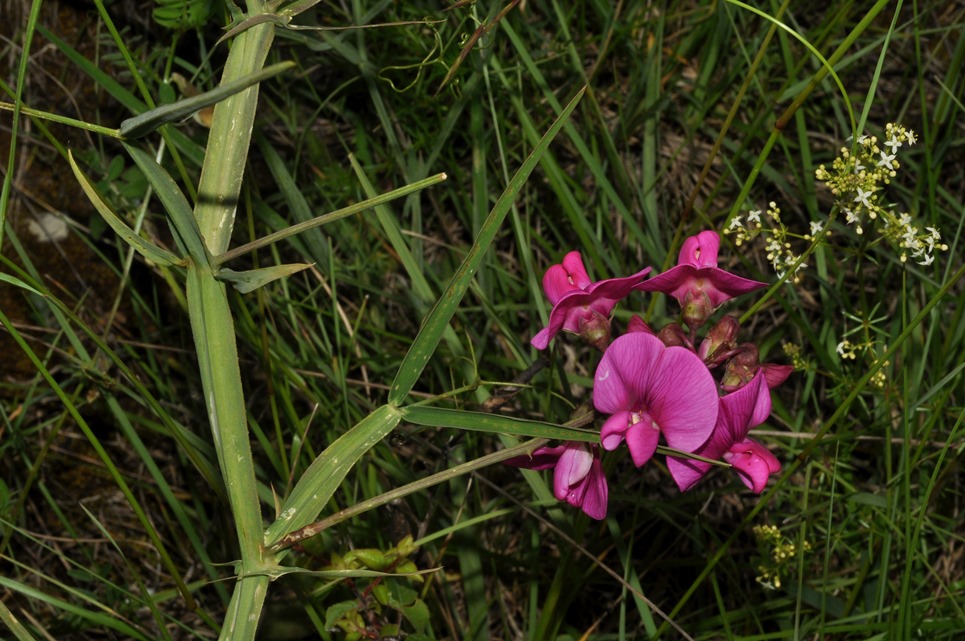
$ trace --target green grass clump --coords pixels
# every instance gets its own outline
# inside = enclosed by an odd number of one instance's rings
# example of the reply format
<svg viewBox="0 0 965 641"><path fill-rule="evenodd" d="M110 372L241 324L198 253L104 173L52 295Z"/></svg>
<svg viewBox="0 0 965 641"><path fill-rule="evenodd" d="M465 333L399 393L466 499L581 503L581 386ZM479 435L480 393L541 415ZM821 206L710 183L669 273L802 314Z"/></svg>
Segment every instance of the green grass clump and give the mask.
<svg viewBox="0 0 965 641"><path fill-rule="evenodd" d="M277 25L267 63L291 61L294 67L265 81L237 202L237 222L229 249L445 171L446 181L235 258L225 265L239 271L299 262L312 266L245 295L229 289L263 527L273 526L293 488L328 446L358 425L398 410L397 426L360 458L317 509L326 527L282 553L262 617L262 638L624 639L959 638L964 614L962 483L965 289L962 285L963 9L943 3L837 3L830 9L774 3L753 8L742 3L360 2L320 3ZM175 180L191 208L206 202L201 172L209 130L188 117L126 142L147 154L130 156L116 138L121 121L189 93L216 88L230 47L220 28L238 21L233 3L160 1L154 14L98 0L90 13L17 0L1 10L6 61L0 100L21 115L0 129L5 170L0 212L4 218L0 296L4 365L0 394L0 619L16 638L213 638L221 633L242 554L208 414L181 266L146 260L105 225L73 180L67 149L107 205L141 238L177 256L185 237L173 234L149 174L131 158L153 158ZM550 475L474 462L534 436L567 434L588 408L596 355L562 338L541 354L528 344L549 318L541 276L568 251L578 248L596 279L671 267L684 238L704 229L722 232L721 266L772 286L727 304L765 361L793 365L796 372L772 394L775 410L756 433L784 465L759 498L719 471L685 494L677 491L661 462L637 469L619 455L603 459L611 489L608 517L600 523L554 500ZM853 160L866 143L890 154L891 122L918 137L864 183L827 182L844 147ZM635 294L617 309L614 325L623 328L634 312L659 327L678 313L662 296ZM560 128L524 183L513 179L549 130ZM436 306L461 299L449 321Z"/></svg>

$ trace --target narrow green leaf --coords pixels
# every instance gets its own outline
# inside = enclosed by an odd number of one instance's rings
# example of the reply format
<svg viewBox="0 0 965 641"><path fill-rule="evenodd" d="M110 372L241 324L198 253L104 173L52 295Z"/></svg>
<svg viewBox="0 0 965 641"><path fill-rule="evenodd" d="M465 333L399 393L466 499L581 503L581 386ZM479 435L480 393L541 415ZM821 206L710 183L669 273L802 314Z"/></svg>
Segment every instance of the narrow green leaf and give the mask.
<svg viewBox="0 0 965 641"><path fill-rule="evenodd" d="M311 523L334 494L339 485L361 456L395 428L401 420L401 411L390 405L382 405L331 444L313 462L299 480L282 506L280 516L265 532L265 546L270 548L285 535Z"/></svg>
<svg viewBox="0 0 965 641"><path fill-rule="evenodd" d="M241 293L248 293L278 279L289 276L312 266L312 264L304 263L294 263L242 271L237 271L225 268L218 272L217 278L231 284Z"/></svg>
<svg viewBox="0 0 965 641"><path fill-rule="evenodd" d="M324 579L332 579L336 580L354 578L414 577L423 576L436 572L441 568L432 568L410 572L387 572L364 569L322 570L310 570L295 566L280 566L268 572L272 580L288 575L306 576Z"/></svg>
<svg viewBox="0 0 965 641"><path fill-rule="evenodd" d="M185 119L204 108L217 103L254 85L295 67L295 62L288 61L267 67L259 71L223 84L207 92L147 111L137 116L122 121L119 129L122 136L126 138L136 138L147 134L164 124Z"/></svg>
<svg viewBox="0 0 965 641"><path fill-rule="evenodd" d="M405 239L398 219L389 208L383 205L374 207L375 214L386 237L398 257L411 281L410 287L418 299L425 305L435 297L431 286L421 265L414 255ZM371 199L377 196L376 190L355 157L350 154L349 161L366 195Z"/></svg>
<svg viewBox="0 0 965 641"><path fill-rule="evenodd" d="M124 146L155 191L162 203L172 223L174 232L188 255L199 265L207 265L211 262L191 206L173 178L146 152L136 147L125 144Z"/></svg>
<svg viewBox="0 0 965 641"><path fill-rule="evenodd" d="M38 295L43 296L41 292L19 279L15 277L2 273L0 273L0 282L5 282L16 287L23 289Z"/></svg>
<svg viewBox="0 0 965 641"><path fill-rule="evenodd" d="M116 631L128 638L148 641L148 637L139 630L124 621L104 613L91 610L81 607L60 598L53 596L31 586L0 576L0 586L21 594L33 600L47 604L63 612L79 618L98 629L104 630L108 629Z"/></svg>
<svg viewBox="0 0 965 641"><path fill-rule="evenodd" d="M89 199L110 227L133 248L144 257L157 265L164 266L183 265L184 261L169 252L150 243L138 235L118 217L102 199L94 186L78 167L70 151L68 154L68 159L75 176Z"/></svg>
<svg viewBox="0 0 965 641"><path fill-rule="evenodd" d="M436 303L425 320L420 331L406 355L389 392L389 403L401 404L417 381L470 285L475 273L518 193L548 147L581 99L586 87L580 90L554 122L511 180L484 223L477 238L460 267L451 280L446 290Z"/></svg>
<svg viewBox="0 0 965 641"><path fill-rule="evenodd" d="M147 105L122 85L113 77L99 68L70 45L41 24L37 24L37 29L43 37L54 45L83 72L91 78L93 85L106 92L132 112L139 113L147 109Z"/></svg>
<svg viewBox="0 0 965 641"><path fill-rule="evenodd" d="M329 261L328 251L329 243L324 232L316 227L303 225L313 219L314 213L310 204L276 148L264 136L255 134L255 142L259 149L263 159L276 183L279 195L283 197L288 206L289 212L296 223L301 224L306 231L306 243L310 252L309 258L314 262L320 265L327 265Z"/></svg>
<svg viewBox="0 0 965 641"><path fill-rule="evenodd" d="M547 443L546 439L536 438L498 451L446 469L440 472L383 493L370 499L363 500L323 519L297 529L275 541L271 547L276 551L289 547L314 536L336 524L418 492L422 492L435 485L449 481L457 477L518 456L530 455L533 451Z"/></svg>
<svg viewBox="0 0 965 641"><path fill-rule="evenodd" d="M424 405L413 405L401 409L403 419L413 424L431 427L446 427L474 431L566 441L599 442L599 430L587 430L544 422L495 414L436 407Z"/></svg>
<svg viewBox="0 0 965 641"><path fill-rule="evenodd" d="M35 639L30 633L1 600L0 603L0 619L14 634L18 641L35 641Z"/></svg>
<svg viewBox="0 0 965 641"><path fill-rule="evenodd" d="M246 244L225 252L217 257L215 264L221 264L255 250L323 225L364 211L446 180L448 176L444 173L440 173L430 177L334 211L290 226ZM294 209L293 201L289 201L289 205ZM266 156L266 160L271 164L270 157Z"/></svg>

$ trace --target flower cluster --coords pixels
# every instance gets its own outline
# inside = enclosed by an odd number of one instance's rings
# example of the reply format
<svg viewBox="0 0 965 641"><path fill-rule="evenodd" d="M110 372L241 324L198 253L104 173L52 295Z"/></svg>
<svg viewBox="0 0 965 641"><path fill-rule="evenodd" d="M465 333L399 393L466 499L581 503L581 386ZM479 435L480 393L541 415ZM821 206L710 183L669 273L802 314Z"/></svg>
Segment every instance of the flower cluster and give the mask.
<svg viewBox="0 0 965 641"><path fill-rule="evenodd" d="M874 136L861 135L853 150L843 147L829 169L823 164L815 172L817 179L823 181L835 197L847 224L854 227L856 234L864 234L863 224L882 218L885 224L880 236L898 248L902 262L912 259L924 267L934 262L934 250L947 251L947 245L941 243L941 234L936 228L916 226L911 215L897 212L883 200L882 189L895 177L900 164L896 154L904 144L913 145L916 141L915 134L900 125L890 123L886 125L885 140L879 145L879 140Z"/></svg>
<svg viewBox="0 0 965 641"><path fill-rule="evenodd" d="M533 337L532 344L542 350L561 331L577 335L603 352L594 374L593 402L596 411L607 416L601 427L599 445L573 442L537 449L532 456L513 459L509 464L532 469L554 469L554 495L599 520L606 516L608 489L601 462L602 451L613 451L625 443L637 468L651 460L663 443L669 472L682 492L691 488L715 465L731 466L745 485L756 493L762 492L769 476L781 470L780 463L766 447L747 437L751 429L765 421L771 412L770 389L786 380L793 368L760 362L758 348L752 343L738 343L739 321L725 315L700 336L714 312L727 300L766 286L718 268L719 235L707 230L684 241L676 266L648 279L649 267L629 277L591 282L578 251L567 254L562 264L549 268L543 281L545 293L554 306L548 326ZM633 316L624 334L612 339L611 313L617 302L634 291L661 293L674 298L680 306L682 324L673 322L655 332L638 316Z"/></svg>
<svg viewBox="0 0 965 641"><path fill-rule="evenodd" d="M788 572L792 572L796 564L798 557L810 551L811 547L809 541L804 541L800 547L786 538L782 532L774 525L763 525L752 528L760 547L765 552L767 560L758 566L759 575L755 578L765 589L777 589L781 587L782 576Z"/></svg>
<svg viewBox="0 0 965 641"><path fill-rule="evenodd" d="M739 247L750 242L763 235L768 238L766 248L766 255L779 279L783 278L789 270L793 270L790 280L796 284L800 279L799 272L806 267L806 263L800 260L800 255L794 253L790 239L797 236L791 233L781 220L779 207L772 200L764 211L757 209L749 211L745 219L743 215L732 218L724 233L733 237L735 245ZM824 229L822 223L813 222L811 226L811 234L803 236L805 240L811 240Z"/></svg>

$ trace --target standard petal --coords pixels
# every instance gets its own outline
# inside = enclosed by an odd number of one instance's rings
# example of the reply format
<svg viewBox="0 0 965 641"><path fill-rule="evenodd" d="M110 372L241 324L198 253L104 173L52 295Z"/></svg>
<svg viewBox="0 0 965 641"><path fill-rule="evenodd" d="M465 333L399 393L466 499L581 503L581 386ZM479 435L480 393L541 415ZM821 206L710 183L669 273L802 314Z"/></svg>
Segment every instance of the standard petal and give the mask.
<svg viewBox="0 0 965 641"><path fill-rule="evenodd" d="M593 394L595 408L600 412L611 413L622 410L640 410L655 371L656 365L666 348L655 336L640 332L621 335L608 346L596 370Z"/></svg>
<svg viewBox="0 0 965 641"><path fill-rule="evenodd" d="M714 308L718 307L725 302L730 299L760 288L767 287L766 283L755 281L737 276L717 267L709 267L700 270L697 276L701 290L707 294Z"/></svg>
<svg viewBox="0 0 965 641"><path fill-rule="evenodd" d="M688 288L689 284L693 279L697 271L692 265L678 265L662 273L652 277L636 286L635 289L639 291L654 292L660 292L672 296L677 297L677 292L684 291Z"/></svg>
<svg viewBox="0 0 965 641"><path fill-rule="evenodd" d="M682 347L668 347L665 351L659 363L648 393L649 411L670 447L691 453L707 441L716 426L719 409L719 399L713 378L706 366L694 352ZM643 334L633 334L629 336L647 336Z"/></svg>
<svg viewBox="0 0 965 641"><path fill-rule="evenodd" d="M636 423L627 430L625 437L634 463L637 467L641 467L652 457L656 450L659 440L660 431L655 429L651 422L645 420Z"/></svg>

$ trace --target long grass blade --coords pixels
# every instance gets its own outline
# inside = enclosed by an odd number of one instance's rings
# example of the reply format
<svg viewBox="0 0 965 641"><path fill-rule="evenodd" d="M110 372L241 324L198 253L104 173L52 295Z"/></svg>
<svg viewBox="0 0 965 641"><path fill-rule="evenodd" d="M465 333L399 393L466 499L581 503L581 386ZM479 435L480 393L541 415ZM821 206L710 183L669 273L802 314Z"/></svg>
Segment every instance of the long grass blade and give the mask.
<svg viewBox="0 0 965 641"><path fill-rule="evenodd" d="M554 122L524 162L502 194L482 227L478 236L459 269L454 275L446 290L429 313L418 335L409 349L391 386L389 396L389 403L401 404L409 394L424 369L466 292L485 253L492 243L515 198L551 143L580 101L586 88L580 90Z"/></svg>

